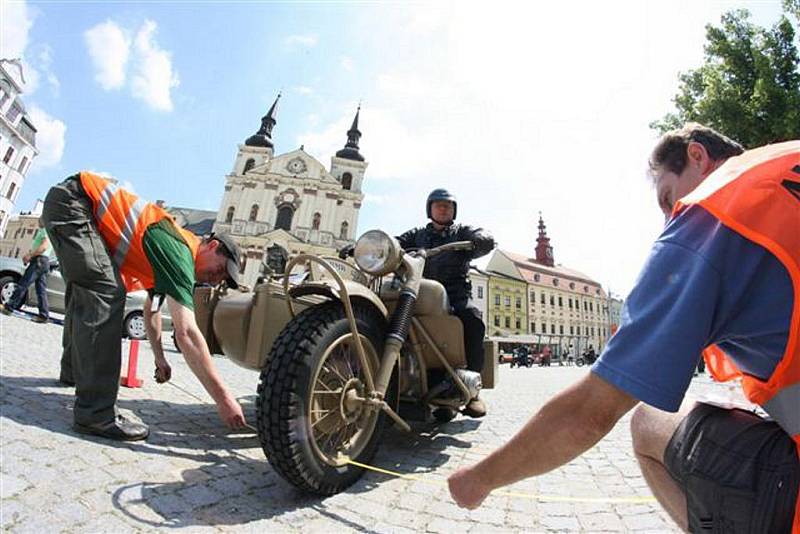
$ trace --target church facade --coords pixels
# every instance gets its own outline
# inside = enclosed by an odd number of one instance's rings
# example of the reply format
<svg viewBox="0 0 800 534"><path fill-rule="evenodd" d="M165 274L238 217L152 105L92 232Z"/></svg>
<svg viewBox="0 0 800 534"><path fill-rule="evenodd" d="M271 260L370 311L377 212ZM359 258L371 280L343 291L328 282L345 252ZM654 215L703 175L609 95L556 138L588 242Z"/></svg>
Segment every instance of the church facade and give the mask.
<svg viewBox="0 0 800 534"><path fill-rule="evenodd" d="M275 155L272 131L276 123L276 112L279 95L261 121L260 129L239 146L232 172L225 178L225 190L214 226L214 232L225 231L232 235L243 250L242 282L251 286L261 273L261 265L266 250L281 247L288 254L306 253L332 255L339 249L355 240L359 211L364 197L362 186L368 163L360 153L358 145L361 134L358 128L360 106L356 113L345 146L332 157L328 168L301 147L291 152Z"/></svg>

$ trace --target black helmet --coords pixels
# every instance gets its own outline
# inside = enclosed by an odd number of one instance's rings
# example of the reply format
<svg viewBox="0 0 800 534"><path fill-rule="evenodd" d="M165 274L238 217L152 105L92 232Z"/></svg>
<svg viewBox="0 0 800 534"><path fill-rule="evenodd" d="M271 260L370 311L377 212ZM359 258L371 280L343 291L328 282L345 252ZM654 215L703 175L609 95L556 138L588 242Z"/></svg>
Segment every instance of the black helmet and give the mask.
<svg viewBox="0 0 800 534"><path fill-rule="evenodd" d="M453 203L454 212L453 216L453 220L456 220L457 210L457 202L456 197L447 190L443 188L434 189L428 196L426 203L426 213L428 218L432 220L431 204L436 201L448 201Z"/></svg>

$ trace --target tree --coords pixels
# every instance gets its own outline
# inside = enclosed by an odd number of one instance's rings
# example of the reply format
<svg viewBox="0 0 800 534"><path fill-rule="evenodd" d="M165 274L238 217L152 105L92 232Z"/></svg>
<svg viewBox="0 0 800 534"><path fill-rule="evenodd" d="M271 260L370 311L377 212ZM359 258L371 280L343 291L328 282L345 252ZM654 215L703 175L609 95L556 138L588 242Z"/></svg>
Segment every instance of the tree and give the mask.
<svg viewBox="0 0 800 534"><path fill-rule="evenodd" d="M800 138L800 78L798 50L794 42L795 31L790 21L784 15L769 31L750 22L747 10L736 10L723 14L720 27L706 26L705 62L700 68L679 74L679 91L673 99L677 112L666 114L661 120L652 122L650 127L662 133L681 126L691 120L711 127L751 148L769 143ZM800 15L800 0L784 0L784 7L787 12Z"/></svg>

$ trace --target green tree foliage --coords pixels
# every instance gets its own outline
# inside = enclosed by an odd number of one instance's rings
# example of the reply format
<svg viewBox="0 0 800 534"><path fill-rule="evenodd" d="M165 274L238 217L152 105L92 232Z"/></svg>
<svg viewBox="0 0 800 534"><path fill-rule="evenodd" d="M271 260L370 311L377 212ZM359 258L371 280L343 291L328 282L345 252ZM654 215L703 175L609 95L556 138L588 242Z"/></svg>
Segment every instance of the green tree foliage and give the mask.
<svg viewBox="0 0 800 534"><path fill-rule="evenodd" d="M769 30L750 23L747 10L734 10L723 15L720 27L706 25L705 63L699 68L680 74L678 94L673 99L677 110L652 123L650 127L662 133L681 126L686 122L693 121L709 126L740 142L747 147L754 147L769 143L800 138L800 61L795 43L795 31L790 21L784 16ZM800 15L800 0L783 0L787 12Z"/></svg>

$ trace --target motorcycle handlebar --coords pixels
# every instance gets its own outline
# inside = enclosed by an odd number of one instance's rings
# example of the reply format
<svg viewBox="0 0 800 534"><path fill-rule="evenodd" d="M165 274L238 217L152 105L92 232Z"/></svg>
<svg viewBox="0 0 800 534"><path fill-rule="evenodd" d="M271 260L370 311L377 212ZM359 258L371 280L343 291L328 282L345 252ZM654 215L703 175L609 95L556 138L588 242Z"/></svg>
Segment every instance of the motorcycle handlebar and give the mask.
<svg viewBox="0 0 800 534"><path fill-rule="evenodd" d="M429 258L443 252L454 250L461 250L470 251L474 249L473 241L459 241L455 242L449 243L433 248L425 250L425 255Z"/></svg>

